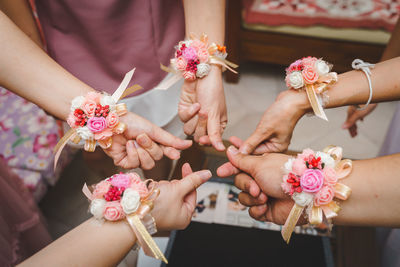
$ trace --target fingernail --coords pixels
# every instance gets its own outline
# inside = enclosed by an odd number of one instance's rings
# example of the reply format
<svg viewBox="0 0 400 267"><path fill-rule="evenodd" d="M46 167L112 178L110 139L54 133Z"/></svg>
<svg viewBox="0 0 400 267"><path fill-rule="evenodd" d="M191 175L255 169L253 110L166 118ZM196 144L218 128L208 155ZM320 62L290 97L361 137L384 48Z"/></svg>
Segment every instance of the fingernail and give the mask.
<svg viewBox="0 0 400 267"><path fill-rule="evenodd" d="M245 144L244 146L242 146L239 150L241 154L247 155L249 153L247 152L248 148Z"/></svg>
<svg viewBox="0 0 400 267"><path fill-rule="evenodd" d="M347 129L348 128L348 124L347 123L343 123L345 124L342 124L342 129Z"/></svg>
<svg viewBox="0 0 400 267"><path fill-rule="evenodd" d="M135 148L139 148L140 146L136 141L135 139L133 142L133 143L135 147Z"/></svg>
<svg viewBox="0 0 400 267"><path fill-rule="evenodd" d="M203 171L199 171L198 174L202 180L208 180L212 175L211 171L209 170L201 170Z"/></svg>
<svg viewBox="0 0 400 267"><path fill-rule="evenodd" d="M192 143L192 140L184 140L184 144L187 145L192 145L193 141Z"/></svg>
<svg viewBox="0 0 400 267"><path fill-rule="evenodd" d="M261 211L265 209L266 208L266 204L261 205L257 206L257 209Z"/></svg>
<svg viewBox="0 0 400 267"><path fill-rule="evenodd" d="M149 145L149 141L147 137L145 135L141 135L138 137L138 141L144 145L144 146L148 146Z"/></svg>
<svg viewBox="0 0 400 267"><path fill-rule="evenodd" d="M225 147L222 142L218 142L220 143L217 143L217 146L218 150L222 150L221 151L225 150Z"/></svg>
<svg viewBox="0 0 400 267"><path fill-rule="evenodd" d="M229 152L234 155L238 154L239 152L234 146L230 146L228 149Z"/></svg>

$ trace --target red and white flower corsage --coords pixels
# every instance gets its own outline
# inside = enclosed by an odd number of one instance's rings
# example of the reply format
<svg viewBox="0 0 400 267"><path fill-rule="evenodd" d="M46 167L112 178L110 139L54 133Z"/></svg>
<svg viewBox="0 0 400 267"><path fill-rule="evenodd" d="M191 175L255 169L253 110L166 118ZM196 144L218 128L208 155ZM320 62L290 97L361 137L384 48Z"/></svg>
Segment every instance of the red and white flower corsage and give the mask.
<svg viewBox="0 0 400 267"><path fill-rule="evenodd" d="M324 215L328 220L336 216L340 209L339 204L333 199L347 200L351 193L351 189L347 186L337 181L348 176L352 169L352 163L350 159L342 160L342 148L331 146L324 149L323 152L315 152L310 149L306 149L295 158L291 158L285 163L284 168L285 175L283 177L282 187L283 191L291 196L295 203L282 229L282 235L285 241L289 242L292 232L304 210L305 210L309 223L315 225L322 224Z"/></svg>
<svg viewBox="0 0 400 267"><path fill-rule="evenodd" d="M186 80L192 81L204 77L209 74L212 65L218 65L235 73L238 73L232 68L237 68L238 66L230 61L226 60L227 54L226 47L213 43L209 43L207 35L203 34L199 40L192 34L189 40L180 41L176 47L175 56L174 58L170 60L171 68L161 65L162 70L176 74L168 80L157 86L156 89L168 89L173 84L183 77Z"/></svg>
<svg viewBox="0 0 400 267"><path fill-rule="evenodd" d="M316 116L317 116L325 120L328 120L322 106L324 101L327 102L327 96L323 93L328 89L328 85L335 83L338 80L336 72L331 72L332 65L321 59L318 59L314 57L305 57L292 63L286 70L286 76L285 80L288 87L295 90L305 89L312 108Z"/></svg>
<svg viewBox="0 0 400 267"><path fill-rule="evenodd" d="M115 221L126 219L134 232L139 243L147 255L167 262L165 257L151 237L151 234L155 234L157 231L154 219L150 213L153 207L154 201L159 196L159 189L155 188L156 183L151 180L142 181L139 175L134 172L129 173L122 173L116 174L92 186L92 192L85 184L82 190L86 197L91 201L89 209L91 214L98 220Z"/></svg>

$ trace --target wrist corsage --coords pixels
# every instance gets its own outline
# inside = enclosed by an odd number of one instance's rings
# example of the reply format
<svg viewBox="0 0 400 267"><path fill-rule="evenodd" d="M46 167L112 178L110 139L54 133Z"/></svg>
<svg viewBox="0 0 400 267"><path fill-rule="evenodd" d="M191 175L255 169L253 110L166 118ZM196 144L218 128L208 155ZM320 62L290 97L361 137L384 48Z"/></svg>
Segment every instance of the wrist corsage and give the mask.
<svg viewBox="0 0 400 267"><path fill-rule="evenodd" d="M186 80L192 81L204 77L209 74L212 65L219 65L224 69L228 69L233 72L238 73L232 68L237 68L238 66L230 61L226 60L227 54L225 46L221 46L214 43L209 43L207 35L203 34L199 40L193 35L191 35L189 40L180 41L176 47L175 57L170 60L171 67L168 67L161 65L162 70L176 74L155 88L164 90L167 89L180 79L183 77Z"/></svg>
<svg viewBox="0 0 400 267"><path fill-rule="evenodd" d="M310 224L315 225L322 224L324 215L327 220L329 220L336 216L340 209L340 207L334 198L342 200L348 199L351 193L351 189L347 186L337 181L348 176L352 169L352 161L347 159L342 160L342 148L333 146L329 146L321 152L315 152L310 149L306 149L295 158L291 158L285 163L284 168L285 174L283 178L282 188L285 193L289 194L295 203L282 229L282 237L288 244L292 233L300 217L304 211Z"/></svg>
<svg viewBox="0 0 400 267"><path fill-rule="evenodd" d="M322 106L323 102L327 102L328 98L326 94L324 94L328 88L328 85L335 83L338 79L336 72L331 72L332 65L329 64L323 60L312 57L305 57L292 63L286 70L286 79L285 77L286 84L290 89L299 90L304 89L306 92L315 115L325 120L328 120Z"/></svg>
<svg viewBox="0 0 400 267"><path fill-rule="evenodd" d="M104 93L94 92L90 92L85 96L80 96L76 97L72 100L70 113L68 117L67 122L71 128L60 140L54 149L55 153L54 169L56 165L62 150L70 140L77 144L84 139L84 149L90 152L94 151L97 143L104 149L109 148L112 144L112 136L115 134L121 134L126 130L126 125L120 121L120 117L127 113L126 104L120 103L116 103L121 99L130 94L143 88L136 84L128 88L127 87L134 73L135 69L127 73L116 91L111 96Z"/></svg>
<svg viewBox="0 0 400 267"><path fill-rule="evenodd" d="M151 237L157 231L155 221L150 213L154 205L154 201L158 196L160 192L155 187L155 183L151 180L142 181L138 174L133 172L125 173L116 174L92 186L92 192L85 184L82 190L91 203L89 209L90 213L98 220L103 221L117 221L126 219L131 227L136 237L139 244L143 249L146 255L150 256L168 263L165 257L157 245Z"/></svg>

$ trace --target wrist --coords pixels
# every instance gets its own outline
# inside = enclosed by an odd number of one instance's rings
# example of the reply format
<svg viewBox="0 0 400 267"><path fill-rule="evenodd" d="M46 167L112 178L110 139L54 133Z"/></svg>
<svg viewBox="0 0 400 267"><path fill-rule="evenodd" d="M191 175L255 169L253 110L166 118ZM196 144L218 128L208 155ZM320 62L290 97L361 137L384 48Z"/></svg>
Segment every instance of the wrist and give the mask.
<svg viewBox="0 0 400 267"><path fill-rule="evenodd" d="M298 120L307 113L311 111L311 106L309 102L305 91L301 90L285 90L278 95L275 102L279 102L288 113L288 115L290 115L294 117Z"/></svg>

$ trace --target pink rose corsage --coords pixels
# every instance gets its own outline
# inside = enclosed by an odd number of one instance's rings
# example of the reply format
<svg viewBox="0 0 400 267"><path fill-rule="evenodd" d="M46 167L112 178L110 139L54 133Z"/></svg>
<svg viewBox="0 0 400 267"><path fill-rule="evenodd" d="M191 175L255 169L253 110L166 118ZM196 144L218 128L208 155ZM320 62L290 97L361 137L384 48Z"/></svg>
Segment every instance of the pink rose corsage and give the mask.
<svg viewBox="0 0 400 267"><path fill-rule="evenodd" d="M285 241L289 243L290 237L304 209L310 224L318 225L323 222L324 217L329 220L336 216L340 209L340 207L334 198L342 200L348 199L351 193L351 189L347 186L337 181L348 176L352 169L352 161L347 159L342 160L342 148L333 146L329 146L321 152L315 152L310 149L306 149L295 158L291 158L284 166L285 175L283 177L282 187L283 191L291 196L295 203L282 229L282 235Z"/></svg>
<svg viewBox="0 0 400 267"><path fill-rule="evenodd" d="M82 190L91 203L89 209L91 214L97 219L103 221L117 221L126 219L131 227L146 255L162 260L167 263L167 260L150 235L157 232L154 219L150 213L153 207L153 203L159 194L159 189L155 188L156 183L151 180L142 181L139 174L133 173L122 173L116 174L104 180L97 184L92 186L92 192L85 184Z"/></svg>
<svg viewBox="0 0 400 267"><path fill-rule="evenodd" d="M170 61L171 65L171 68L161 65L161 68L166 71L175 74L174 76L157 86L156 89L160 89L164 90L169 88L173 84L183 77L186 80L192 81L206 76L210 71L212 65L219 65L224 69L228 69L233 72L238 73L232 68L237 68L238 66L230 61L226 60L227 54L225 46L221 46L214 43L209 43L207 35L203 34L199 40L191 34L190 40L180 41L176 47L175 57Z"/></svg>
<svg viewBox="0 0 400 267"><path fill-rule="evenodd" d="M285 81L288 88L296 90L305 89L312 108L316 116L317 116L325 120L328 120L322 106L323 102L327 103L328 97L325 93L329 85L337 82L337 72L331 72L332 66L323 60L312 57L305 57L292 63L286 70L286 76Z"/></svg>
<svg viewBox="0 0 400 267"><path fill-rule="evenodd" d="M84 139L84 150L94 152L97 143L103 148L109 148L112 144L112 136L115 134L120 134L125 131L126 125L120 121L120 117L127 113L127 109L126 104L118 103L119 100L136 91L143 88L136 84L128 88L128 85L134 73L134 69L127 73L117 90L112 95L96 92L90 92L85 96L78 96L73 99L71 103L71 107L67 122L71 128L60 140L55 147L55 156L54 169L56 165L62 150L70 140L77 144Z"/></svg>

